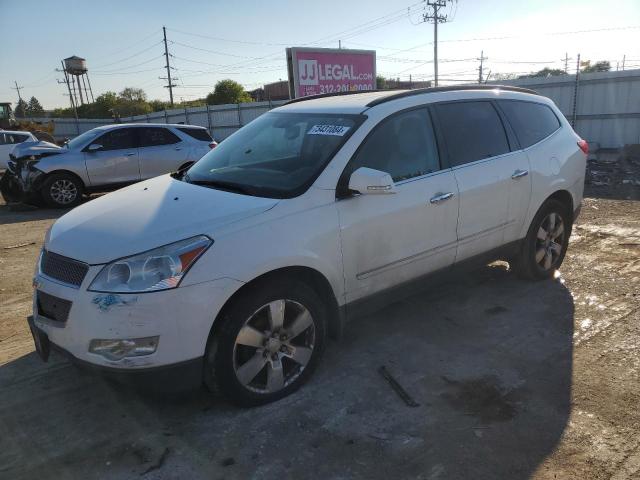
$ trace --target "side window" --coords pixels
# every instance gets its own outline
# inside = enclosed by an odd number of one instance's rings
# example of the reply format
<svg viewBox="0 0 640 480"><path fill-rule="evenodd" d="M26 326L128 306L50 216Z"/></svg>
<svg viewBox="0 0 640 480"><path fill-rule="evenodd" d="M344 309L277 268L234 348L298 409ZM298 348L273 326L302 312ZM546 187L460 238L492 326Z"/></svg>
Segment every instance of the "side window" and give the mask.
<svg viewBox="0 0 640 480"><path fill-rule="evenodd" d="M195 128L179 127L178 126L178 130L184 133L197 140L210 142L213 140L211 136L206 129Z"/></svg>
<svg viewBox="0 0 640 480"><path fill-rule="evenodd" d="M365 140L363 144L348 166L348 175L360 167L367 167L389 173L396 182L431 173L440 169L437 147L429 114L426 107L397 114L381 122Z"/></svg>
<svg viewBox="0 0 640 480"><path fill-rule="evenodd" d="M29 138L28 135L14 134L11 136L13 137L11 143L16 144L21 143L25 141Z"/></svg>
<svg viewBox="0 0 640 480"><path fill-rule="evenodd" d="M451 167L464 164L509 152L509 145L503 124L497 112L491 103L487 101L471 101L442 104L436 105L436 109L440 127L446 143Z"/></svg>
<svg viewBox="0 0 640 480"><path fill-rule="evenodd" d="M128 149L137 147L135 129L131 128L120 128L111 131L103 135L92 142L92 144L98 144L102 145L104 151L111 150Z"/></svg>
<svg viewBox="0 0 640 480"><path fill-rule="evenodd" d="M0 145L3 145L7 144L6 140L5 139L5 134L0 133Z"/></svg>
<svg viewBox="0 0 640 480"><path fill-rule="evenodd" d="M142 147L156 146L172 144L180 142L180 138L166 128L149 127L149 128L139 128L140 138L139 146Z"/></svg>
<svg viewBox="0 0 640 480"><path fill-rule="evenodd" d="M510 100L500 100L499 104L513 128L522 148L526 148L542 140L557 130L560 126L560 122L552 110L546 105L531 102Z"/></svg>

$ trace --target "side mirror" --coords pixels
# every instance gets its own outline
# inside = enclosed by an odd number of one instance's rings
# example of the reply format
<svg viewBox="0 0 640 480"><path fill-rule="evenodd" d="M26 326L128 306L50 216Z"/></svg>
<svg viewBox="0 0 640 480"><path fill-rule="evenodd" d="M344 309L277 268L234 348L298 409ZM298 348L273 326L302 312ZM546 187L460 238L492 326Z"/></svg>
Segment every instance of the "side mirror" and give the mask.
<svg viewBox="0 0 640 480"><path fill-rule="evenodd" d="M348 188L361 194L391 194L396 193L395 184L392 178L388 173L366 167L360 167L352 173L349 181Z"/></svg>
<svg viewBox="0 0 640 480"><path fill-rule="evenodd" d="M88 147L88 151L91 152L96 152L101 150L104 148L103 145L99 144L92 144Z"/></svg>

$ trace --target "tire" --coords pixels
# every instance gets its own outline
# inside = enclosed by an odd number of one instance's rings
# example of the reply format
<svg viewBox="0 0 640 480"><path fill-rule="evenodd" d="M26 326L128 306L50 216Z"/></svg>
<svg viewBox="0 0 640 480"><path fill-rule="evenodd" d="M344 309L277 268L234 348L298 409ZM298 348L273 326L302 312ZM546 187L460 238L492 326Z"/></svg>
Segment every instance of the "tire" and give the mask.
<svg viewBox="0 0 640 480"><path fill-rule="evenodd" d="M22 191L18 183L13 174L5 172L0 179L0 192L4 200L7 204L20 202L23 197Z"/></svg>
<svg viewBox="0 0 640 480"><path fill-rule="evenodd" d="M49 176L43 183L40 191L44 201L49 207L56 208L71 208L77 206L82 200L83 185L81 181L73 175L65 173L57 173Z"/></svg>
<svg viewBox="0 0 640 480"><path fill-rule="evenodd" d="M206 385L213 383L217 390L234 403L241 406L254 406L272 402L290 394L302 386L312 374L321 358L326 340L326 307L313 289L301 282L288 280L279 281L259 282L249 291L240 294L218 321L222 322L216 334L209 339L204 371Z"/></svg>
<svg viewBox="0 0 640 480"><path fill-rule="evenodd" d="M560 267L566 254L573 221L570 210L565 204L553 199L546 201L536 214L521 245L520 252L515 262L515 271L520 277L531 280L541 280L553 277L555 270Z"/></svg>

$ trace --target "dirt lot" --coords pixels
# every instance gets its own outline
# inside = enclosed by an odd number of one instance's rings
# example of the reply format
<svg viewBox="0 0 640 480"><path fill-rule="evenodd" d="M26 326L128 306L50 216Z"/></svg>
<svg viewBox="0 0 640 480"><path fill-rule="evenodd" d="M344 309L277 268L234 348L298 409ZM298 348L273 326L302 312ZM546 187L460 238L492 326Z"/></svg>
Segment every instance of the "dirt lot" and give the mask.
<svg viewBox="0 0 640 480"><path fill-rule="evenodd" d="M44 365L36 358L24 317L30 312L32 270L45 230L60 213L49 211L12 211L0 204L0 463L0 478L107 478L251 478L596 479L640 478L640 205L638 191L632 191L633 201L608 190L610 198L586 198L561 274L555 281L528 283L519 280L503 265L492 265L434 291L426 291L348 324L344 341L331 344L314 379L298 393L275 404L245 411L200 391L181 398L151 398L82 373L57 356ZM420 405L414 409L405 405L376 370L383 364Z"/></svg>

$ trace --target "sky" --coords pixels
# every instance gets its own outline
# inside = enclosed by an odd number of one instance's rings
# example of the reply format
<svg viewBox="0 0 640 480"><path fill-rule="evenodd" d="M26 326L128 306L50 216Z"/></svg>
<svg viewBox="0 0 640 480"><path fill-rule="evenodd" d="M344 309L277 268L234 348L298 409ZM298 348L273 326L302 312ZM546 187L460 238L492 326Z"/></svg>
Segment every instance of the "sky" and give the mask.
<svg viewBox="0 0 640 480"><path fill-rule="evenodd" d="M18 81L23 98L37 97L45 109L70 106L65 84L61 84L60 60L75 54L86 59L94 96L128 87L143 88L150 99L168 100L168 92L159 77L166 76L162 27L166 25L172 75L178 78L173 98L187 100L205 97L219 79L232 78L251 90L269 82L287 79L285 52L286 46L311 46L337 48L340 40L343 48L372 49L377 51L377 73L386 77L417 80L433 79L433 24L422 22L426 3L414 0L320 1L312 2L301 0L237 1L93 0L0 0L0 30L4 39L0 54L0 101L18 102L14 81ZM640 68L640 0L618 0L606 3L601 0L462 0L450 1L444 10L449 19L438 27L439 76L442 84L477 80L480 53L484 54L484 75L533 72L545 67L565 69L565 56L570 57L568 73L575 72L578 52L583 60L609 60L614 70L625 59L625 69Z"/></svg>

